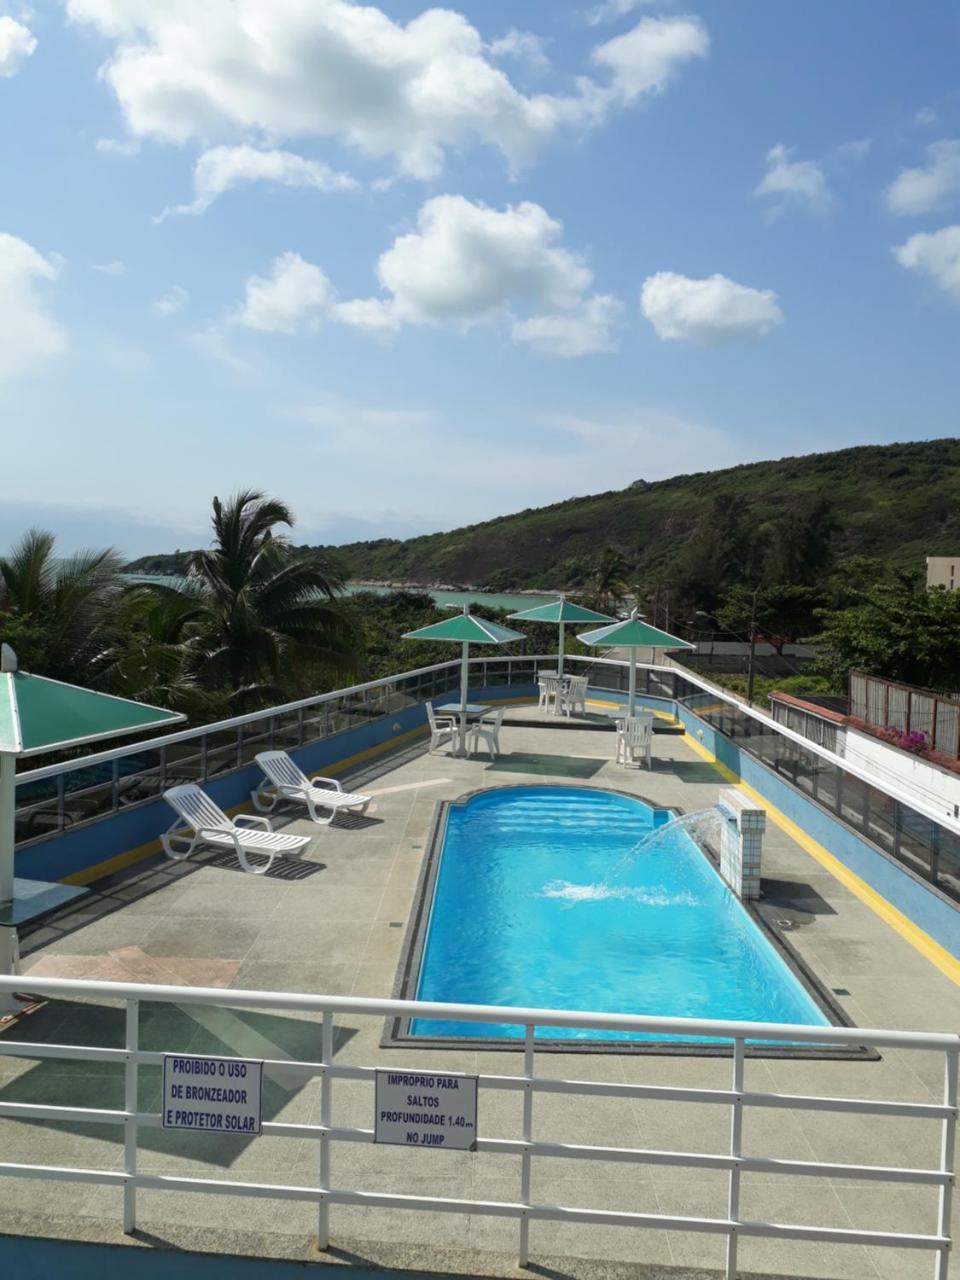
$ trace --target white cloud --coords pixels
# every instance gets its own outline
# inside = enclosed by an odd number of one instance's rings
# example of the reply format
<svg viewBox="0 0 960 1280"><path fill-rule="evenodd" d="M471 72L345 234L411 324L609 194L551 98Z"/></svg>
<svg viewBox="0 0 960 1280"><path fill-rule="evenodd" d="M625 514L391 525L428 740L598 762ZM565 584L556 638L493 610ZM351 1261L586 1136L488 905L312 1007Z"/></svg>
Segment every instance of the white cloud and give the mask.
<svg viewBox="0 0 960 1280"><path fill-rule="evenodd" d="M233 315L234 322L248 328L264 332L276 332L291 335L315 330L323 318L329 314L334 301L334 294L329 281L322 269L289 251L274 260L269 277L252 276L247 282L244 302Z"/></svg>
<svg viewBox="0 0 960 1280"><path fill-rule="evenodd" d="M595 48L591 56L595 63L609 70L612 76L611 90L625 103L630 103L643 94L662 92L679 67L691 59L706 57L709 51L709 37L703 24L696 17L656 18L643 19L630 31Z"/></svg>
<svg viewBox="0 0 960 1280"><path fill-rule="evenodd" d="M550 65L546 52L547 40L533 33L521 31L512 28L503 36L491 42L488 47L489 52L493 58L508 57L525 63L533 70L539 72L546 71Z"/></svg>
<svg viewBox="0 0 960 1280"><path fill-rule="evenodd" d="M929 107L925 107L917 110L914 115L914 123L922 127L930 127L937 123L939 118L937 111Z"/></svg>
<svg viewBox="0 0 960 1280"><path fill-rule="evenodd" d="M95 148L99 153L112 154L128 157L138 154L140 147L139 141L132 139L123 140L108 138L101 138L96 141Z"/></svg>
<svg viewBox="0 0 960 1280"><path fill-rule="evenodd" d="M204 329L187 334L186 339L189 346L200 355L222 365L246 381L255 380L256 366L254 362L235 351L228 341L221 325L210 325Z"/></svg>
<svg viewBox="0 0 960 1280"><path fill-rule="evenodd" d="M101 264L93 264L91 270L107 276L118 277L125 275L127 269L125 263L119 260L115 260Z"/></svg>
<svg viewBox="0 0 960 1280"><path fill-rule="evenodd" d="M693 279L671 272L660 272L648 278L642 287L641 304L643 312L661 339L687 340L706 345L714 345L742 339L755 339L765 336L784 320L774 291L755 289L739 284L720 274L704 279Z"/></svg>
<svg viewBox="0 0 960 1280"><path fill-rule="evenodd" d="M154 307L161 315L166 316L172 315L183 309L189 300L188 291L179 285L173 285L166 293L154 302Z"/></svg>
<svg viewBox="0 0 960 1280"><path fill-rule="evenodd" d="M927 146L925 167L903 169L883 194L888 209L896 215L915 215L927 213L941 208L960 192L960 140L943 139Z"/></svg>
<svg viewBox="0 0 960 1280"><path fill-rule="evenodd" d="M585 12L583 16L588 25L594 26L621 18L643 6L655 3L655 0L604 0L606 1Z"/></svg>
<svg viewBox="0 0 960 1280"><path fill-rule="evenodd" d="M60 260L54 256L45 257L24 240L10 234L0 233L0 379L5 380L33 370L64 351L67 345L66 331L49 314L43 288L59 276Z"/></svg>
<svg viewBox="0 0 960 1280"><path fill-rule="evenodd" d="M931 233L920 233L914 235L893 251L897 259L905 268L926 274L945 292L960 299L960 225L952 225Z"/></svg>
<svg viewBox="0 0 960 1280"><path fill-rule="evenodd" d="M536 316L515 323L511 332L516 342L525 342L544 355L573 358L616 349L613 331L621 320L624 310L622 302L613 295L593 295L572 311Z"/></svg>
<svg viewBox="0 0 960 1280"><path fill-rule="evenodd" d="M480 33L464 16L449 9L431 8L402 25L374 6L338 0L228 0L66 0L71 19L92 26L115 45L100 75L117 97L132 135L177 142L268 136L271 140L327 136L374 157L393 159L405 174L430 179L442 169L446 151L476 141L497 147L514 166L527 162L559 128L587 128L643 92L661 90L681 63L706 53L707 35L696 18L647 19L635 31L594 51L594 61L612 74L610 84L579 76L572 93L526 95L492 61Z"/></svg>
<svg viewBox="0 0 960 1280"><path fill-rule="evenodd" d="M323 164L283 150L261 150L247 145L215 147L202 153L195 163L193 178L195 197L192 202L164 210L156 220L161 221L169 214L201 214L224 192L245 182L268 181L291 187L311 187L326 192L356 190L359 184L348 174L336 171Z"/></svg>
<svg viewBox="0 0 960 1280"><path fill-rule="evenodd" d="M346 300L339 299L324 270L291 251L274 260L268 277L253 276L247 283L244 302L229 316L232 322L253 329L291 334L315 330L324 319L381 334L409 325L446 326L465 330L477 325L499 323L509 326L513 339L552 356L578 356L613 348L613 331L622 314L622 304L610 295L592 293L593 274L580 257L560 243L563 227L540 206L529 201L499 210L450 194L426 201L419 212L416 230L399 236L378 260L377 273L384 295Z"/></svg>
<svg viewBox="0 0 960 1280"><path fill-rule="evenodd" d="M754 195L780 197L783 203L789 201L806 203L808 207L821 211L829 206L831 198L823 169L818 162L794 160L794 150L778 143L766 154L766 174L754 190Z"/></svg>
<svg viewBox="0 0 960 1280"><path fill-rule="evenodd" d="M17 73L25 60L33 54L37 46L37 40L26 26L9 16L0 16L0 77L9 78Z"/></svg>
<svg viewBox="0 0 960 1280"><path fill-rule="evenodd" d="M340 305L340 317L347 322L380 329L403 324L452 325L463 328L503 320L511 322L514 339L551 355L578 355L612 348L612 329L620 315L620 303L608 295L589 294L594 276L580 257L560 243L563 227L540 206L529 201L499 210L450 194L426 201L419 212L417 230L398 237L378 261L378 277L387 297Z"/></svg>

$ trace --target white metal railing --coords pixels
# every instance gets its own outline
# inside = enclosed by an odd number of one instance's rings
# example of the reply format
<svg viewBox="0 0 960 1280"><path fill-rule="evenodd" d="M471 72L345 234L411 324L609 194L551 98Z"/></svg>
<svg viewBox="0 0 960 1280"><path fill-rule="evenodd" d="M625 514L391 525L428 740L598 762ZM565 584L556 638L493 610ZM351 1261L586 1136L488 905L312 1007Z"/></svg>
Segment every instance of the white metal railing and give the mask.
<svg viewBox="0 0 960 1280"><path fill-rule="evenodd" d="M319 1248L329 1247L331 1206L345 1205L496 1216L518 1220L520 1264L529 1263L529 1224L534 1220L709 1233L727 1237L726 1278L735 1280L740 1238L784 1239L932 1251L935 1280L948 1280L957 1111L960 1035L649 1017L552 1010L32 978L29 987L37 996L122 1001L126 1010L125 1048L0 1039L0 1055L31 1059L66 1059L122 1065L125 1071L125 1104L123 1110L3 1101L0 1089L0 1118L124 1126L124 1166L121 1170L1 1162L0 1176L107 1185L123 1188L123 1231L135 1230L138 1189L173 1190L299 1201L316 1205ZM374 1143L375 1130L334 1122L334 1085L337 1080L374 1083L376 1067L336 1063L334 1029L337 1016L424 1018L522 1026L523 1070L518 1074L479 1074L479 1089L517 1091L523 1095L521 1133L515 1138L477 1137L476 1152L522 1157L518 1199L478 1201L356 1189L336 1183L332 1148L337 1143ZM315 1185L284 1185L138 1172L138 1134L162 1125L161 1113L138 1111L138 1068L161 1065L164 1054L139 1047L139 1008L146 1001L230 1009L260 1009L321 1015L316 1061L266 1060L263 1070L281 1072L285 1080L319 1081L320 1124L263 1121L264 1136L315 1140L320 1144ZM942 1103L757 1092L745 1087L745 1045L751 1040L829 1046L858 1046L941 1053L945 1061ZM724 1038L733 1042L733 1070L729 1089L563 1079L538 1072L535 1028L556 1027ZM936 1168L842 1164L743 1154L742 1117L747 1108L808 1111L941 1122L940 1161ZM544 1094L729 1106L731 1118L729 1150L717 1154L537 1141L532 1135L536 1098ZM728 1179L727 1216L715 1218L590 1209L535 1202L531 1194L531 1163L539 1157L726 1171ZM937 1229L929 1234L746 1220L740 1213L740 1178L753 1173L901 1184L937 1189ZM25 979L0 978L0 995L22 988ZM442 1071L432 1050L429 1073Z"/></svg>

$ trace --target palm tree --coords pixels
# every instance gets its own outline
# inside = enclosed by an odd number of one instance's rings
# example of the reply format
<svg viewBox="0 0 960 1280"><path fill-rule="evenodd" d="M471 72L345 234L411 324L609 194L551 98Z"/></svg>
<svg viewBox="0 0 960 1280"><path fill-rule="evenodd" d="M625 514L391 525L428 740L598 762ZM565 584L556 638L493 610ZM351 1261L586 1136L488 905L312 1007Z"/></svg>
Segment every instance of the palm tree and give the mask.
<svg viewBox="0 0 960 1280"><path fill-rule="evenodd" d="M117 608L113 642L103 651L98 664L97 683L109 692L184 712L194 721L224 718L229 712L228 699L221 692L204 689L190 667L199 624L206 615L205 601L186 583L181 591L158 591L149 586L136 586L125 591Z"/></svg>
<svg viewBox="0 0 960 1280"><path fill-rule="evenodd" d="M630 567L623 553L613 546L606 546L603 551L595 572L595 589L597 605L600 610L606 612L627 594L627 585L626 578Z"/></svg>
<svg viewBox="0 0 960 1280"><path fill-rule="evenodd" d="M339 575L318 553L295 554L284 536L274 532L276 525L293 526L294 518L288 506L255 490L241 491L222 503L218 497L213 500L214 547L193 555L185 589L151 588L200 602L201 610L191 625L193 633L185 670L207 689L225 689L237 710L264 704L280 692L281 676L307 661L321 662L341 671L354 663L353 630L335 598L343 584Z"/></svg>
<svg viewBox="0 0 960 1280"><path fill-rule="evenodd" d="M0 557L0 610L12 623L10 630L17 633L24 651L19 654L25 668L56 678L74 680L95 660L105 640L110 624L111 611L117 599L121 561L115 550L82 551L61 560L55 556L55 537L48 532L31 528L6 557Z"/></svg>

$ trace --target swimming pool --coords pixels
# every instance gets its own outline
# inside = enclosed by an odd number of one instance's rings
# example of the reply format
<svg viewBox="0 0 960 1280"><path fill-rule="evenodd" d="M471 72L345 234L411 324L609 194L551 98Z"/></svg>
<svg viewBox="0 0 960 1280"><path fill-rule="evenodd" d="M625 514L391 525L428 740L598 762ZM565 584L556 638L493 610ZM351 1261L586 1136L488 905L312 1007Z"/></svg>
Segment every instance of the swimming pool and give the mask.
<svg viewBox="0 0 960 1280"><path fill-rule="evenodd" d="M829 1025L828 1018L688 834L677 830L632 858L629 854L638 841L674 816L626 795L585 788L519 787L485 791L449 808L422 950L415 996L427 1000L687 1017ZM410 1023L411 1036L460 1036L499 1040L523 1036L521 1027L418 1019ZM663 1037L627 1032L542 1028L537 1036L553 1039L649 1040Z"/></svg>

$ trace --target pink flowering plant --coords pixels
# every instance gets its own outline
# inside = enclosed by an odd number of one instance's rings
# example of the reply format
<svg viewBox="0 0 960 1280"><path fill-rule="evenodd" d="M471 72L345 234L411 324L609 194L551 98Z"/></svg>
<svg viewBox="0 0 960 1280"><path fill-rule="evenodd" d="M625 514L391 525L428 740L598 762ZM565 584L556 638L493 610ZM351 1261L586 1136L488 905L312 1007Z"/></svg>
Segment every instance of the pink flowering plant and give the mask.
<svg viewBox="0 0 960 1280"><path fill-rule="evenodd" d="M929 747L929 736L925 730L905 730L892 726L888 726L880 731L882 737L893 745L916 754L923 754Z"/></svg>

